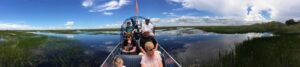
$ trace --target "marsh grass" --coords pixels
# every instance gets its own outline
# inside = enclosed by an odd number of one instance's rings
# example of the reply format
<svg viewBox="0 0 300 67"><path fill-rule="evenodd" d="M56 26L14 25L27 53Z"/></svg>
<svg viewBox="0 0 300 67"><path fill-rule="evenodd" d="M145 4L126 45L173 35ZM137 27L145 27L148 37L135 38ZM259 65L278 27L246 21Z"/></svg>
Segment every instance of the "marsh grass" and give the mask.
<svg viewBox="0 0 300 67"><path fill-rule="evenodd" d="M10 31L0 31L0 35L5 41L0 43L0 62L1 66L8 67L16 67L31 66L35 64L35 63L32 59L34 58L31 53L30 49L36 48L40 47L47 42L47 37L45 36L36 35L29 33L22 32Z"/></svg>
<svg viewBox="0 0 300 67"><path fill-rule="evenodd" d="M176 26L162 27L158 27L155 29L162 30L175 30L179 28L191 28L198 29L208 32L212 32L224 34L228 34L243 33L255 32L257 33L268 32L276 34L285 35L289 35L291 34L296 35L294 34L299 35L300 33L300 24L291 25L287 25L279 22L273 21L272 22L264 23L260 23L249 25L233 26Z"/></svg>
<svg viewBox="0 0 300 67"><path fill-rule="evenodd" d="M4 41L0 42L0 67L28 67L43 66L47 66L49 65L55 67L68 66L66 67L73 66L98 66L101 64L102 58L99 58L93 55L86 55L85 56L84 51L88 49L79 42L75 40L60 37L56 37L43 35L39 35L25 32L21 31L0 31L0 37L4 39Z"/></svg>
<svg viewBox="0 0 300 67"><path fill-rule="evenodd" d="M242 43L237 46L236 46L235 50L226 54L227 55L220 56L220 58L218 61L208 64L202 65L205 67L298 67L300 66L299 62L300 64L300 37L298 36L274 36L276 37L272 37L254 38L253 40L249 40Z"/></svg>

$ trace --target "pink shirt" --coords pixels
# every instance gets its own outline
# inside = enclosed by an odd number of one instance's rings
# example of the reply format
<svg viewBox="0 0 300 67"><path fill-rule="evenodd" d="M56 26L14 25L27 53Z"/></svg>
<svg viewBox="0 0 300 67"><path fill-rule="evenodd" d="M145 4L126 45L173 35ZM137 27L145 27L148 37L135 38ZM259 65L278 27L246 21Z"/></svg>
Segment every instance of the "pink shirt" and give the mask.
<svg viewBox="0 0 300 67"><path fill-rule="evenodd" d="M153 58L149 58L147 55L143 55L142 57L141 64L143 64L147 67L159 67L159 63L162 63L162 61L161 57L158 52L155 52L155 54Z"/></svg>

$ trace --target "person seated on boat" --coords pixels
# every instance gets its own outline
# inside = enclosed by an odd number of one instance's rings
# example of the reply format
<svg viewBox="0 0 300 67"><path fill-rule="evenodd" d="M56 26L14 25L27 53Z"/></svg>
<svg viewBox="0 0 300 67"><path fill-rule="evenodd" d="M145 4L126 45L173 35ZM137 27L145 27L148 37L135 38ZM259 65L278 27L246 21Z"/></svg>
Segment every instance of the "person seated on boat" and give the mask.
<svg viewBox="0 0 300 67"><path fill-rule="evenodd" d="M137 41L141 36L141 32L142 30L141 27L142 29L142 24L140 22L136 21L136 26L133 28L136 28L132 31L134 31L134 37Z"/></svg>
<svg viewBox="0 0 300 67"><path fill-rule="evenodd" d="M140 61L141 67L163 67L162 60L162 59L159 52L155 50L155 47L153 42L151 41L147 41L145 45L145 48L146 54L142 56L141 63Z"/></svg>
<svg viewBox="0 0 300 67"><path fill-rule="evenodd" d="M155 50L159 49L158 48L158 43L154 38L153 36L150 36L150 32L144 32L142 35L141 40L140 38L140 43L139 48L141 52L140 55L146 54L145 53L145 43L149 41L153 42L155 47Z"/></svg>
<svg viewBox="0 0 300 67"><path fill-rule="evenodd" d="M150 19L145 19L145 25L142 26L142 32L150 32L150 36L154 36L155 32L154 34L154 24L153 26L151 22L150 24Z"/></svg>
<svg viewBox="0 0 300 67"><path fill-rule="evenodd" d="M138 21L135 23L137 24L136 27L138 29L140 29L136 31L138 32L141 32L142 27L142 23Z"/></svg>
<svg viewBox="0 0 300 67"><path fill-rule="evenodd" d="M114 63L114 67L127 67L125 66L124 66L124 62L122 58L117 56L116 58L115 56L113 63Z"/></svg>
<svg viewBox="0 0 300 67"><path fill-rule="evenodd" d="M123 34L129 33L133 33L134 28L131 24L131 22L127 22L127 24L125 30Z"/></svg>
<svg viewBox="0 0 300 67"><path fill-rule="evenodd" d="M135 40L134 42L133 37L131 33L127 33L126 36L126 38L121 49L122 50L122 54L136 54L136 49Z"/></svg>

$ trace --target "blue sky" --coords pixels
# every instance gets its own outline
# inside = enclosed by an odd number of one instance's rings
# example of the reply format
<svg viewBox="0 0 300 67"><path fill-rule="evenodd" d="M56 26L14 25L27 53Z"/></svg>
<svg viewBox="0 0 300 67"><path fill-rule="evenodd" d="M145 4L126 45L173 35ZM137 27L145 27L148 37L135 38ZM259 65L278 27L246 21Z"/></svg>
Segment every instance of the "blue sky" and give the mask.
<svg viewBox="0 0 300 67"><path fill-rule="evenodd" d="M131 16L135 16L135 0L0 0L0 29L18 29L22 28L29 29L33 29L37 28L42 29L62 29L67 28L71 26L71 28L97 28L114 27L119 26L123 20ZM164 26L165 25L179 25L183 24L188 25L192 25L196 24L201 25L233 25L237 23L242 24L247 24L254 21L283 20L290 18L298 18L300 11L284 11L283 8L293 7L298 6L291 2L292 5L278 6L276 2L271 2L272 0L261 1L257 0L239 0L235 1L217 0L139 0L140 13L138 14L141 16L149 17L155 24ZM214 21L220 19L228 19L233 21ZM259 2L257 3L251 3L253 2ZM202 20L204 19L210 19L208 20Z"/></svg>
<svg viewBox="0 0 300 67"><path fill-rule="evenodd" d="M130 0L127 4L116 10L105 11L108 12L113 12L113 15L105 15L101 12L91 12L89 11L93 8L91 7L85 8L87 7L82 6L82 4L84 0L0 0L0 10L1 8L0 15L0 21L2 22L6 22L18 24L24 24L32 26L45 27L62 27L62 29L65 25L64 24L68 21L73 21L74 23L74 27L77 28L85 28L90 27L92 28L104 26L110 24L116 24L120 23L125 19L131 16L135 16L135 0ZM139 4L140 4L140 14L141 16L152 17L167 17L164 15L162 15L162 12L168 12L173 10L171 9L179 8L179 6L173 6L167 3L167 1L161 0L155 0L155 2L152 0L141 0ZM112 0L99 0L95 3L104 4L108 2ZM197 14L197 12L190 10L189 13L192 13ZM183 12L177 12L180 14L186 14Z"/></svg>

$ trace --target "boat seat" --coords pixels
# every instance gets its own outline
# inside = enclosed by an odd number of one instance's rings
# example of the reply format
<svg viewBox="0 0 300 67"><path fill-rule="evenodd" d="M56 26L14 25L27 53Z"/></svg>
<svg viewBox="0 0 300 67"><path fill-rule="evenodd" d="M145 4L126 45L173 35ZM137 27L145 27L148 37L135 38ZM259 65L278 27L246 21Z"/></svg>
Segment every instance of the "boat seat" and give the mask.
<svg viewBox="0 0 300 67"><path fill-rule="evenodd" d="M140 64L142 56L140 55L119 55L119 57L121 57L123 59L124 63L125 66L128 67L141 67L141 64ZM165 60L165 58L163 54L161 54L162 62L164 67L167 67Z"/></svg>
<svg viewBox="0 0 300 67"><path fill-rule="evenodd" d="M127 67L141 67L140 61L141 63L141 57L143 56L137 55L119 55L123 60L124 61L124 65Z"/></svg>

